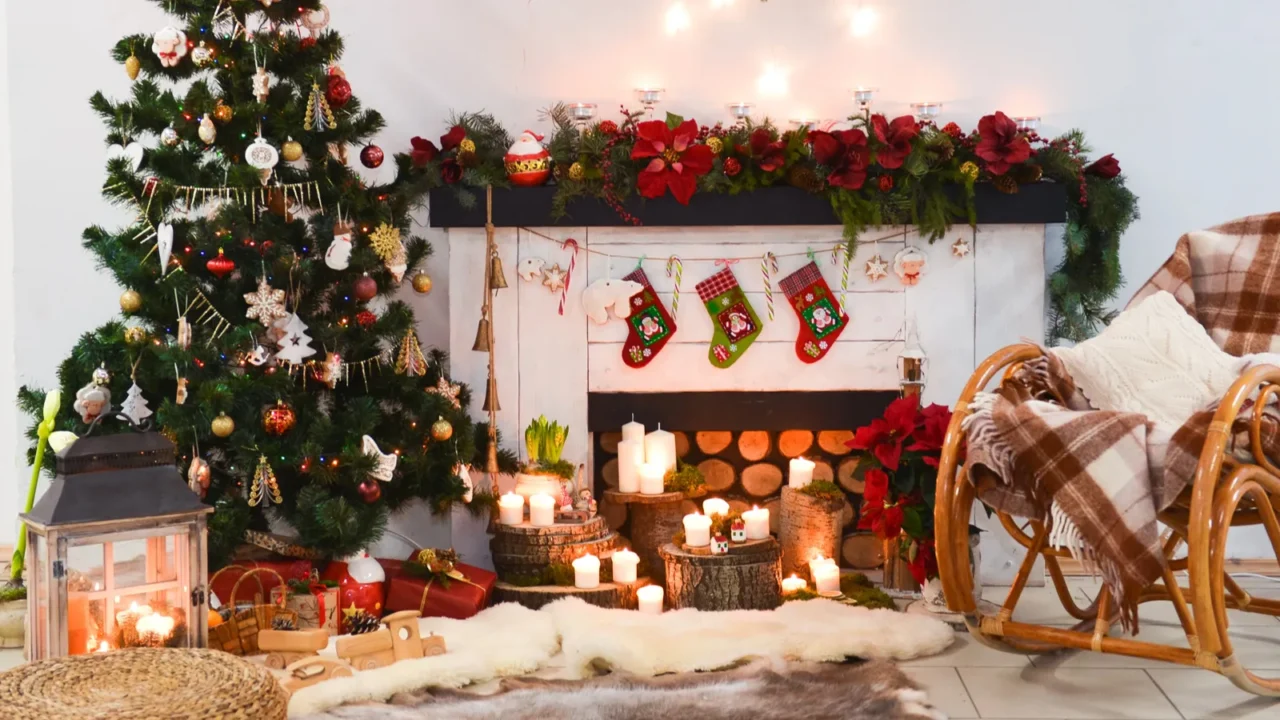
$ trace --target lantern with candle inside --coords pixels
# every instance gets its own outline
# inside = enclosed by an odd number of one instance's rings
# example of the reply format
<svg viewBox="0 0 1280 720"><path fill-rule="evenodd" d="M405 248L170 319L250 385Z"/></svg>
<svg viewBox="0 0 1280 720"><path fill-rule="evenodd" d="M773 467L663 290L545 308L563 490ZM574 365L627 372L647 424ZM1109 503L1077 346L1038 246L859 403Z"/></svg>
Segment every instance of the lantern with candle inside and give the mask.
<svg viewBox="0 0 1280 720"><path fill-rule="evenodd" d="M745 540L761 540L770 537L770 529L769 510L753 506L752 510L742 512L742 520L745 525Z"/></svg>
<svg viewBox="0 0 1280 720"><path fill-rule="evenodd" d="M653 463L645 463L640 465L638 470L639 478L639 490L641 494L650 495L658 495L664 493L664 480L665 470L660 466Z"/></svg>
<svg viewBox="0 0 1280 720"><path fill-rule="evenodd" d="M633 583L637 581L637 569L639 562L639 556L634 552L628 549L623 549L615 552L612 556L612 578L614 583Z"/></svg>
<svg viewBox="0 0 1280 720"><path fill-rule="evenodd" d="M572 564L574 569L575 577L575 587L582 589L593 589L599 587L600 581L600 560L594 555L588 554L574 560Z"/></svg>
<svg viewBox="0 0 1280 720"><path fill-rule="evenodd" d="M144 432L127 418L102 415L83 436L57 453L57 473L49 489L28 513L22 514L32 564L27 568L29 660L37 660L96 651L105 640L112 647L136 647L145 644L178 647L203 647L207 644L206 569L206 517L213 509L202 504L177 470L174 444L158 433ZM124 433L97 435L101 424L125 425ZM118 617L132 606L148 610L124 617L130 628L126 634ZM138 633L137 621L151 613L162 617L144 624L145 639Z"/></svg>
<svg viewBox="0 0 1280 720"><path fill-rule="evenodd" d="M782 580L782 591L784 595L792 594L807 588L807 582L793 573L791 576Z"/></svg>
<svg viewBox="0 0 1280 720"><path fill-rule="evenodd" d="M800 489L805 487L811 483L813 479L813 475L816 463L801 457L790 459L789 466L789 477L788 486L794 489Z"/></svg>
<svg viewBox="0 0 1280 720"><path fill-rule="evenodd" d="M813 579L816 590L821 596L836 596L840 594L840 572L838 566L833 559L819 555L809 562L810 575Z"/></svg>
<svg viewBox="0 0 1280 720"><path fill-rule="evenodd" d="M920 344L914 320L909 320L904 347L898 358L898 364L900 391L902 396L920 396L926 381L925 371L927 364L927 358Z"/></svg>
<svg viewBox="0 0 1280 720"><path fill-rule="evenodd" d="M518 525L523 522L524 512L524 497L512 492L504 493L498 500L499 510L499 523L506 525Z"/></svg>
<svg viewBox="0 0 1280 720"><path fill-rule="evenodd" d="M637 590L638 609L640 613L657 615L663 613L664 597L664 590L662 586L656 585L648 585Z"/></svg>
<svg viewBox="0 0 1280 720"><path fill-rule="evenodd" d="M694 513L685 516L683 522L685 533L685 544L691 547L707 547L710 543L711 517Z"/></svg>
<svg viewBox="0 0 1280 720"><path fill-rule="evenodd" d="M719 498L710 498L703 501L703 513L709 517L717 515L728 515L730 510L728 502Z"/></svg>

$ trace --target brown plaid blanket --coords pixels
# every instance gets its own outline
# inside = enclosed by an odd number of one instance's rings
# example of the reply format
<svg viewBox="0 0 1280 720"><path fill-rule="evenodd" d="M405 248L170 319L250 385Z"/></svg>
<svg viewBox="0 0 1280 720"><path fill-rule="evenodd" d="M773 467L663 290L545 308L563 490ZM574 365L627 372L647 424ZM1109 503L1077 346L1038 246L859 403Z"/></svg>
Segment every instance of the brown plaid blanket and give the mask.
<svg viewBox="0 0 1280 720"><path fill-rule="evenodd" d="M1142 590L1161 576L1164 566L1157 515L1176 500L1193 476L1216 406L1205 407L1178 427L1169 427L1136 413L1094 410L1080 392L1061 361L1050 352L1023 366L1003 382L997 392L976 397L964 425L967 443L966 467L980 497L991 506L1014 515L1044 520L1051 528L1050 545L1070 549L1074 556L1097 569L1116 599L1123 627L1137 632L1137 601ZM1227 352L1241 357L1239 372L1259 363L1280 364L1280 357L1269 353L1280 348L1280 214L1251 217L1182 236L1173 255L1135 295L1130 306L1161 290L1168 290ZM1280 413L1270 407L1264 419L1263 446L1269 457L1280 457ZM1248 461L1247 412L1233 425L1234 455Z"/></svg>

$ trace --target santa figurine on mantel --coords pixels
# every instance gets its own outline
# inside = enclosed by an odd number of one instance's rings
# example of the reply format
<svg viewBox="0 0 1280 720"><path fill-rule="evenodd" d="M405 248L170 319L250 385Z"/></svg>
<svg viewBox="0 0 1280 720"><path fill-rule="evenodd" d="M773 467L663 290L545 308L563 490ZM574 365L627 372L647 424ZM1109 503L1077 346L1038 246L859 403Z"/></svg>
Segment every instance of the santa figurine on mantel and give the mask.
<svg viewBox="0 0 1280 720"><path fill-rule="evenodd" d="M541 143L543 136L526 129L504 157L505 168L509 178L513 185L527 187L537 186L545 183L551 174L551 165L550 154Z"/></svg>

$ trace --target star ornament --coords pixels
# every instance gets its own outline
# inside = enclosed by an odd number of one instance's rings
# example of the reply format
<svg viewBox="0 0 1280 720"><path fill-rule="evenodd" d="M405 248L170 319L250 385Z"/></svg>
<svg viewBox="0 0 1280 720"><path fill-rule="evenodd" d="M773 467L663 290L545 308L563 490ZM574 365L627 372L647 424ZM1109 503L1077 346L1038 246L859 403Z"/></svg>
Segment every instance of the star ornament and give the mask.
<svg viewBox="0 0 1280 720"><path fill-rule="evenodd" d="M354 618L362 612L361 608L357 608L353 599L351 606L348 608L343 608L342 612L345 618L349 620Z"/></svg>
<svg viewBox="0 0 1280 720"><path fill-rule="evenodd" d="M878 253L866 262L865 267L865 275L869 278L871 282L875 282L887 276L889 267L887 263Z"/></svg>
<svg viewBox="0 0 1280 720"><path fill-rule="evenodd" d="M270 327L275 320L288 316L284 304L286 294L284 290L273 289L264 277L259 280L258 289L254 292L245 294L244 299L250 306L245 316L250 319L256 319L265 327Z"/></svg>
<svg viewBox="0 0 1280 720"><path fill-rule="evenodd" d="M962 258L968 255L971 251L968 241L961 237L956 240L951 246L951 249L954 256Z"/></svg>
<svg viewBox="0 0 1280 720"><path fill-rule="evenodd" d="M426 392L432 394L437 394L447 401L456 409L461 409L459 397L461 386L456 384L452 384L448 379L442 376L438 381L435 387L427 388Z"/></svg>
<svg viewBox="0 0 1280 720"><path fill-rule="evenodd" d="M565 285L566 274L557 263L550 267L543 270L544 279L542 283L554 293L563 289Z"/></svg>

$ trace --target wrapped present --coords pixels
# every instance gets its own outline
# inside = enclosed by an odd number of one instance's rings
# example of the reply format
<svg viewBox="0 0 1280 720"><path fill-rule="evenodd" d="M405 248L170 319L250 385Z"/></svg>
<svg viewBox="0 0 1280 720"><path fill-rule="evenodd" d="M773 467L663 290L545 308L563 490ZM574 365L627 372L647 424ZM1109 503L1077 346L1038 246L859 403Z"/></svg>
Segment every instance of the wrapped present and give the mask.
<svg viewBox="0 0 1280 720"><path fill-rule="evenodd" d="M314 578L307 581L289 581L289 590L285 597L285 607L298 613L297 629L326 629L332 637L339 634L338 587L321 582ZM279 597L284 591L283 587L277 586L272 589L272 602L279 602Z"/></svg>
<svg viewBox="0 0 1280 720"><path fill-rule="evenodd" d="M425 617L432 616L465 619L473 616L488 605L497 577L495 573L458 562L450 557L446 560L438 560L433 554L446 555L449 551L427 551L418 553L403 564L399 573L389 576L386 607L388 612L415 610Z"/></svg>
<svg viewBox="0 0 1280 720"><path fill-rule="evenodd" d="M222 603L229 603L232 589L238 579L250 570L258 568L275 572L255 573L240 589L237 601L251 601L260 597L264 603L269 599L274 588L290 580L306 580L311 578L314 569L311 561L303 560L293 561L251 561L237 562L216 573L210 584L210 591Z"/></svg>

